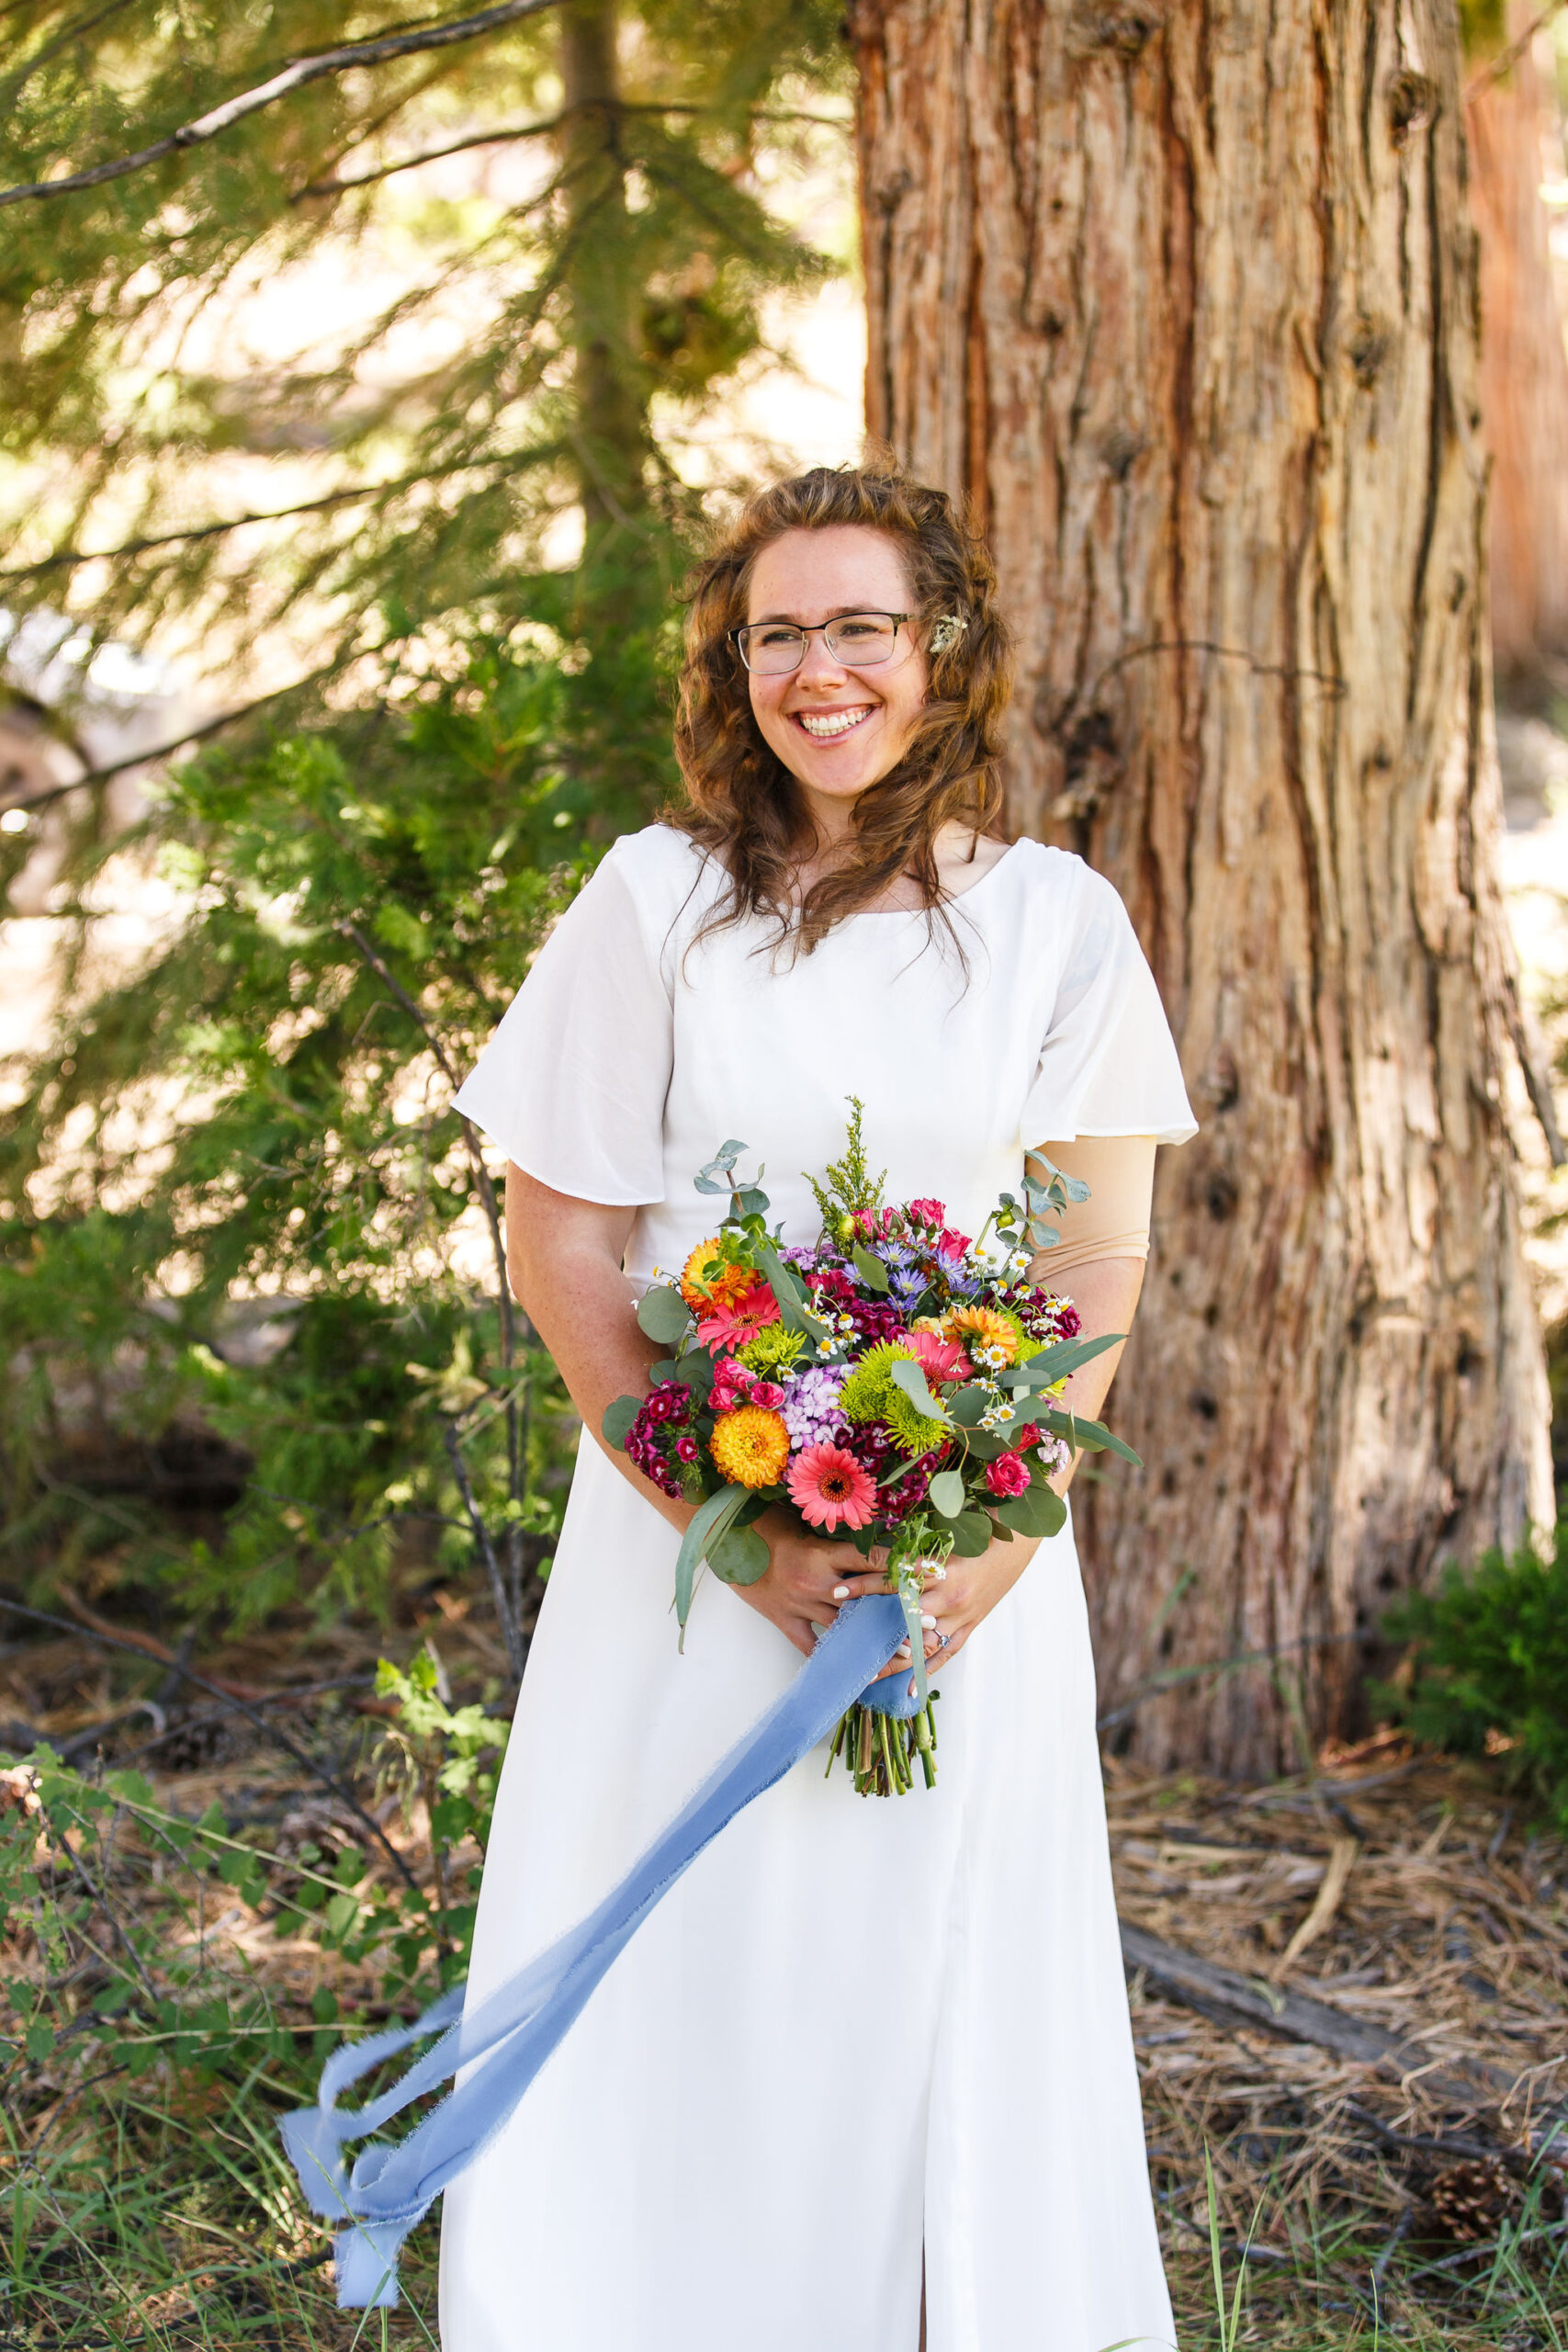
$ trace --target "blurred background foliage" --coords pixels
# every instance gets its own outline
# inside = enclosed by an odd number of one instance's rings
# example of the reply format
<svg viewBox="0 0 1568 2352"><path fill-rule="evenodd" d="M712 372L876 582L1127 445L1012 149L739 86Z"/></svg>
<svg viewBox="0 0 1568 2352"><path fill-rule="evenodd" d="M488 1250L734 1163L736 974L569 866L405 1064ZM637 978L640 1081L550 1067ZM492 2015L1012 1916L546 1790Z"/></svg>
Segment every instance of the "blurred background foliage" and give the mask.
<svg viewBox="0 0 1568 2352"><path fill-rule="evenodd" d="M839 8L818 0L579 0L450 44L323 74L204 143L80 192L14 204L0 265L0 343L17 366L0 426L6 628L66 640L85 703L103 649L168 649L223 695L222 731L152 786L128 831L111 760L41 794L28 831L0 834L0 879L16 883L52 827L53 1032L17 1071L0 1132L0 1306L13 1369L0 1410L5 1581L34 1600L113 1590L152 1619L243 1625L289 1603L383 1609L398 1575L428 1584L479 1559L513 1666L570 1470L575 1430L550 1368L499 1295L499 1237L476 1138L448 1109L453 1085L513 992L545 929L616 833L648 820L672 783L667 692L679 641L675 593L708 505L735 488L748 453L702 434L716 405L769 352L766 304L839 266L791 225L787 189L848 119ZM25 186L137 152L307 55L383 30L376 12L296 0L235 8L127 0L107 9L13 8L0 98L0 181ZM146 952L115 960L97 952L106 869L130 858L164 910ZM435 193L410 164L479 144L490 164L462 198ZM281 494L254 501L257 458ZM69 734L69 687L49 716Z"/></svg>

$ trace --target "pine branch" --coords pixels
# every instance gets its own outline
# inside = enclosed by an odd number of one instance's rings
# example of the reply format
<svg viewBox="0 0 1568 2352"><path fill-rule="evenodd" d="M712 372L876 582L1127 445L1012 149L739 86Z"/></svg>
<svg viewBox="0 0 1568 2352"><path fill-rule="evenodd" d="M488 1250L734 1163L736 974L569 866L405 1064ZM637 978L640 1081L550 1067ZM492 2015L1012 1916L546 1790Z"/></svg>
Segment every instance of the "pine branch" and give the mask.
<svg viewBox="0 0 1568 2352"><path fill-rule="evenodd" d="M127 770L158 763L187 745L201 741L258 711L332 674L341 664L334 661L265 695L184 731L181 735L164 743L141 750L23 799L6 805L28 812L45 808L70 794L108 781Z"/></svg>
<svg viewBox="0 0 1568 2352"><path fill-rule="evenodd" d="M264 524L329 510L337 505L400 492L452 473L487 468L505 468L517 462L518 453L507 450L487 458L474 454L432 464L399 478L339 489L282 509L247 513L206 525L143 537L100 550L62 549L29 564L0 569L0 581L38 579L54 571L77 568L98 562L118 562L170 546L193 543L234 532L250 525Z"/></svg>
<svg viewBox="0 0 1568 2352"><path fill-rule="evenodd" d="M530 124L500 127L468 134L439 146L400 157L353 176L338 175L314 181L295 191L288 200L292 203L344 193L372 185L401 172L480 147L549 135L560 130L578 107ZM629 115L678 116L701 119L716 110L686 102L592 101L593 110ZM748 108L747 122L805 123L852 132L852 118L821 115L795 109L774 110Z"/></svg>
<svg viewBox="0 0 1568 2352"><path fill-rule="evenodd" d="M351 43L296 61L265 83L241 93L203 116L132 153L60 178L0 190L0 207L78 192L123 177L174 154L207 142L241 120L321 78L408 55L466 41L530 17L558 5L559 0L502 0L469 17Z"/></svg>

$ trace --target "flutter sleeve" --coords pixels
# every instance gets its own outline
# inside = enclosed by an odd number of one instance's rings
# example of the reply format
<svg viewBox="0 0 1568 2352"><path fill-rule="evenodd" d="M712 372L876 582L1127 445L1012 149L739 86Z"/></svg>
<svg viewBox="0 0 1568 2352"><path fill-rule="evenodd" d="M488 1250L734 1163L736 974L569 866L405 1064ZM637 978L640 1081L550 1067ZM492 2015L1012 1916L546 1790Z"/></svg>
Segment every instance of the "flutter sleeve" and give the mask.
<svg viewBox="0 0 1568 2352"><path fill-rule="evenodd" d="M457 1107L531 1176L561 1193L606 1205L649 1205L663 1198L662 1123L672 1063L672 984L664 950L622 845L617 843L552 930L521 989L455 1100Z"/></svg>
<svg viewBox="0 0 1568 2352"><path fill-rule="evenodd" d="M1023 1142L1030 1147L1082 1136L1152 1136L1160 1143L1181 1143L1197 1132L1174 1042L1156 985L1119 893L1103 876L1079 865L1060 978L1023 1118Z"/></svg>

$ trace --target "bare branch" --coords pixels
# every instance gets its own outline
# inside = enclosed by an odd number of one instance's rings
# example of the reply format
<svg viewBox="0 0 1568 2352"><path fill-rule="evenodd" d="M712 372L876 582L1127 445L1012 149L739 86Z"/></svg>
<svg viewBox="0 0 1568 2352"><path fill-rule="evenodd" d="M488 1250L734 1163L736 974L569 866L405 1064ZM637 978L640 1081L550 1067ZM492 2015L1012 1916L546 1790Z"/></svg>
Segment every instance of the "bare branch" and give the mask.
<svg viewBox="0 0 1568 2352"><path fill-rule="evenodd" d="M290 203L333 195L373 185L395 174L481 146L549 135L560 128L568 117L563 113L534 123L500 128L469 134L437 147L397 159L353 176L334 176L307 184L291 193Z"/></svg>
<svg viewBox="0 0 1568 2352"><path fill-rule="evenodd" d="M385 481L342 488L282 509L247 513L213 523L147 537L101 550L63 549L29 564L0 569L0 581L36 579L57 570L77 568L96 562L119 561L170 546L191 543L239 530L248 525L264 524L329 510L335 505L392 494L457 472L506 467L532 460L532 452L505 451L488 457L471 454Z"/></svg>
<svg viewBox="0 0 1568 2352"><path fill-rule="evenodd" d="M444 1442L480 1558L486 1569L503 1640L515 1679L521 1683L525 1659L521 1628L513 1615L499 1562L489 1532L479 1511L463 1458L456 1427L450 1420L443 1419Z"/></svg>
<svg viewBox="0 0 1568 2352"><path fill-rule="evenodd" d="M1548 5L1542 7L1510 44L1478 71L1463 87L1461 94L1463 103L1468 106L1487 87L1505 77L1530 47L1538 34L1560 13L1565 0L1548 0Z"/></svg>
<svg viewBox="0 0 1568 2352"><path fill-rule="evenodd" d="M506 1260L504 1229L492 1180L483 1158L477 1131L471 1122L459 1114L470 1170L487 1222L497 1272L503 1364L510 1371L515 1356L515 1328ZM456 1094L461 1083L442 1039L414 999L401 987L385 962L356 924L341 921L334 928L354 944L367 964L389 989L423 1035L439 1068Z"/></svg>
<svg viewBox="0 0 1568 2352"><path fill-rule="evenodd" d="M375 184L396 174L480 147L550 135L561 129L576 113L590 111L625 116L641 115L698 118L714 110L687 103L594 99L536 122L513 126L502 126L467 134L437 147L400 157L352 176L336 175L306 184L292 194L290 203L338 194ZM775 110L755 108L749 111L750 122L810 123L848 132L853 129L852 116L836 117L790 109Z"/></svg>
<svg viewBox="0 0 1568 2352"><path fill-rule="evenodd" d="M69 794L105 782L130 769L154 763L190 745L206 740L259 710L332 674L342 664L333 662L254 700L187 729L175 739L134 752L26 798L6 805L28 812L49 806Z"/></svg>
<svg viewBox="0 0 1568 2352"><path fill-rule="evenodd" d="M0 83L0 94L7 107L12 107L34 74L56 55L72 45L109 17L122 11L132 0L107 0L90 15L72 20Z"/></svg>
<svg viewBox="0 0 1568 2352"><path fill-rule="evenodd" d="M558 0L500 0L500 4L467 17L351 43L295 61L266 82L239 95L138 152L59 178L0 190L0 209L27 200L54 198L84 190L123 177L172 155L207 142L239 122L320 78L415 53L464 42L544 12Z"/></svg>
<svg viewBox="0 0 1568 2352"><path fill-rule="evenodd" d="M189 1685L224 1702L227 1708L241 1714L345 1805L384 1850L398 1872L412 1889L417 1883L404 1858L349 1789L244 1700L174 1660L169 1670ZM0 1597L0 1611L137 1657L146 1654L138 1642L97 1630Z"/></svg>

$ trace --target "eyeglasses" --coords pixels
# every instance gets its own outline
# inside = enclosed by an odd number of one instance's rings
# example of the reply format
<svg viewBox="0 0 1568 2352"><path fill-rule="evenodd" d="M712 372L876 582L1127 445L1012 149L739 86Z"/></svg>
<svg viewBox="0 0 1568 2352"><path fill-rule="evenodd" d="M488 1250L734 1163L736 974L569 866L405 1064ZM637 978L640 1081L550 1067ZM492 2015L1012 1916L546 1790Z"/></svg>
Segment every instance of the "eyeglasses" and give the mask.
<svg viewBox="0 0 1568 2352"><path fill-rule="evenodd" d="M868 667L886 662L893 654L899 627L913 617L906 613L860 612L837 616L828 623L808 628L782 622L759 623L736 628L731 634L745 666L750 673L773 675L792 673L801 665L810 635L821 634L830 657L847 667Z"/></svg>

